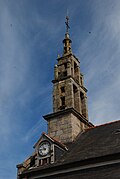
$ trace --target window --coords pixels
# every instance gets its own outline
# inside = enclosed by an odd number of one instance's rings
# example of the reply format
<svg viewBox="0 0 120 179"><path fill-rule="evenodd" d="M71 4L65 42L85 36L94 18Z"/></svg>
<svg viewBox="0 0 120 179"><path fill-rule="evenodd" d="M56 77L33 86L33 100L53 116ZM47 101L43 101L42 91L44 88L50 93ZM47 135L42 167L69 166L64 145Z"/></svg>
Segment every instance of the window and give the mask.
<svg viewBox="0 0 120 179"><path fill-rule="evenodd" d="M61 106L65 106L65 96L64 96L62 97L61 98Z"/></svg>
<svg viewBox="0 0 120 179"><path fill-rule="evenodd" d="M74 71L76 74L77 70L77 65L74 61Z"/></svg>
<svg viewBox="0 0 120 179"><path fill-rule="evenodd" d="M83 84L82 77L80 77L80 82L82 86Z"/></svg>
<svg viewBox="0 0 120 179"><path fill-rule="evenodd" d="M59 79L61 74L59 71L58 74Z"/></svg>
<svg viewBox="0 0 120 179"><path fill-rule="evenodd" d="M77 92L77 88L74 84L73 86L73 90L74 94Z"/></svg>
<svg viewBox="0 0 120 179"><path fill-rule="evenodd" d="M67 67L67 63L64 64L65 70Z"/></svg>
<svg viewBox="0 0 120 179"><path fill-rule="evenodd" d="M33 157L31 157L30 166L31 167L35 166L35 156Z"/></svg>
<svg viewBox="0 0 120 179"><path fill-rule="evenodd" d="M49 156L48 158L44 158L39 161L39 165L41 165L50 164L51 162L51 158Z"/></svg>
<svg viewBox="0 0 120 179"><path fill-rule="evenodd" d="M63 77L66 77L67 75L67 71L64 71L63 73Z"/></svg>
<svg viewBox="0 0 120 179"><path fill-rule="evenodd" d="M79 108L78 101L78 93L76 92L78 92L77 88L73 83L73 93L74 103L74 107L76 110L80 110L77 108Z"/></svg>
<svg viewBox="0 0 120 179"><path fill-rule="evenodd" d="M85 103L85 100L84 95L81 91L80 93L81 103L81 112L84 117L86 117L86 112L85 105L86 107Z"/></svg>
<svg viewBox="0 0 120 179"><path fill-rule="evenodd" d="M60 98L61 102L60 110L61 110L65 109L66 105L65 107L65 96L63 96Z"/></svg>
<svg viewBox="0 0 120 179"><path fill-rule="evenodd" d="M61 88L61 93L64 93L65 91L65 87L63 85Z"/></svg>
<svg viewBox="0 0 120 179"><path fill-rule="evenodd" d="M81 91L80 94L81 100L85 99L84 98L84 95Z"/></svg>

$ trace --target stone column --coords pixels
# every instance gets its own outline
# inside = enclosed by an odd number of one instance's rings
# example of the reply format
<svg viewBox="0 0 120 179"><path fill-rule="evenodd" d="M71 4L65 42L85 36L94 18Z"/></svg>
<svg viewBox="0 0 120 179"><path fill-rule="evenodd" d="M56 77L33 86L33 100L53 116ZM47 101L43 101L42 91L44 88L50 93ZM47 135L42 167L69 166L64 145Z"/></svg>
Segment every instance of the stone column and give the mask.
<svg viewBox="0 0 120 179"><path fill-rule="evenodd" d="M73 89L73 85L70 79L69 79L66 84L66 90L65 94L66 98L66 104L67 108L75 107L74 106L74 98Z"/></svg>
<svg viewBox="0 0 120 179"><path fill-rule="evenodd" d="M87 101L87 97L84 93L83 96L81 100L81 113L87 120L88 118L88 112Z"/></svg>
<svg viewBox="0 0 120 179"><path fill-rule="evenodd" d="M58 78L58 66L56 64L54 67L54 77L56 81Z"/></svg>
<svg viewBox="0 0 120 179"><path fill-rule="evenodd" d="M68 61L67 66L67 72L68 76L71 76L71 65L70 61Z"/></svg>

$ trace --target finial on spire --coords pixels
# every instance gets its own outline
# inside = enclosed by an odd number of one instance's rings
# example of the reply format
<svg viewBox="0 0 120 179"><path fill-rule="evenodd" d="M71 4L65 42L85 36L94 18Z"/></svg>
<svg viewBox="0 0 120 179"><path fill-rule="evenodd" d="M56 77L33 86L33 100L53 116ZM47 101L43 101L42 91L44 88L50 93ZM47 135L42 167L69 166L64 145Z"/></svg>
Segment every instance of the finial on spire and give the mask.
<svg viewBox="0 0 120 179"><path fill-rule="evenodd" d="M65 21L66 27L65 39L63 40L64 48L63 55L65 55L71 53L72 53L71 48L71 42L72 42L69 36L68 30L70 29L69 22L69 17L67 14L66 19L66 23Z"/></svg>
<svg viewBox="0 0 120 179"><path fill-rule="evenodd" d="M66 19L66 23L65 21L66 27L66 33L68 33L69 28L70 30L69 22L69 18L67 14Z"/></svg>

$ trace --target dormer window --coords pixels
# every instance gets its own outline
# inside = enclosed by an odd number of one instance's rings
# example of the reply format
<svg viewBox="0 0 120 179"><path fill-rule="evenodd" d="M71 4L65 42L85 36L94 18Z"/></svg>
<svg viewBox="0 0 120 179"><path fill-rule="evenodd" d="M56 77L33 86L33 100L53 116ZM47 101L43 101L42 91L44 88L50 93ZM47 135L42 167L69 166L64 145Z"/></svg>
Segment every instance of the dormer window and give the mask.
<svg viewBox="0 0 120 179"><path fill-rule="evenodd" d="M60 157L59 154L61 154L68 149L60 143L56 141L52 138L49 138L51 137L44 133L43 133L41 137L35 145L34 147L36 152L36 154L33 159L36 159L30 164L32 164L31 167L35 165L37 166L41 166L51 164L55 162L55 160L56 160Z"/></svg>

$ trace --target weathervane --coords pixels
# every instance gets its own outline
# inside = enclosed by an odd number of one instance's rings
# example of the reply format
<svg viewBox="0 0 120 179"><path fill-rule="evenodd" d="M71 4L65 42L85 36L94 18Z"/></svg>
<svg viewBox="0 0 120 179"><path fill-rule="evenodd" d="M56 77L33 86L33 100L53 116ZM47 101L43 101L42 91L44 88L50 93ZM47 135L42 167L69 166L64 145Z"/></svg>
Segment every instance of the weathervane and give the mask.
<svg viewBox="0 0 120 179"><path fill-rule="evenodd" d="M65 21L66 27L66 31L68 34L68 29L70 29L69 22L69 18L70 17L66 16L66 23Z"/></svg>

